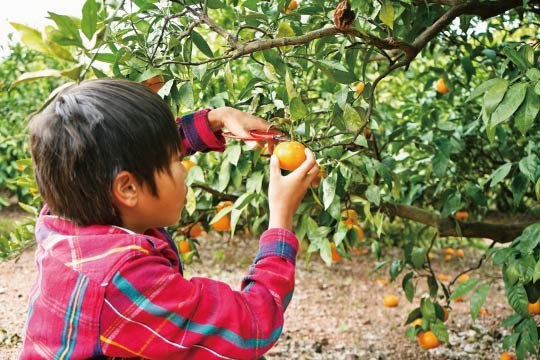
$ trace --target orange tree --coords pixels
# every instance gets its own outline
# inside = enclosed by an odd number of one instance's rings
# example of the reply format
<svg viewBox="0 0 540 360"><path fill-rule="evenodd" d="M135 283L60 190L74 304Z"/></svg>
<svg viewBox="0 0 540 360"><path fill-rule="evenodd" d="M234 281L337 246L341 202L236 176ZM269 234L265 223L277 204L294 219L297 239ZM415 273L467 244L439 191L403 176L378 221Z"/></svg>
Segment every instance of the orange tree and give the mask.
<svg viewBox="0 0 540 360"><path fill-rule="evenodd" d="M172 1L139 0L114 2L87 0L79 18L50 13L55 25L40 31L13 23L28 46L60 60L60 67L21 76L11 87L36 78L55 76L70 81L109 76L140 81L157 78L163 83L158 92L178 115L203 107L233 106L261 116L313 150L324 169L319 185L310 190L296 217L296 235L308 245L308 254L318 253L327 264L332 263L332 243L339 254L347 259L361 241L357 232L342 219L343 209L358 212L372 250L379 259L385 244L398 244L404 249L401 257L379 263L375 269L388 268L392 281L401 275L405 296L413 302L419 281L427 280L429 294L409 316L408 323L422 317L422 325L409 328L408 336L430 333L443 343L449 340L443 310L450 301L471 293L471 314L475 320L487 296L491 283L470 278L454 287L457 278L448 285L436 278L428 255L436 239L451 237L487 238L493 240L477 267L488 257L501 266L509 303L516 312L503 323L515 330L503 343L522 359L528 352L538 353L538 322L527 310L540 296L540 234L536 225L540 195L539 142L540 76L538 46L539 0L382 0L356 3L307 0L301 2L240 0ZM231 234L243 227L255 235L265 228L267 217L268 154L262 149L251 150L238 142L231 142L224 154L198 154L188 176L189 193L183 221L187 224L202 222L207 229L223 217L230 216ZM216 211L217 203L230 200L234 204ZM507 247L495 247L496 243L512 243Z"/></svg>

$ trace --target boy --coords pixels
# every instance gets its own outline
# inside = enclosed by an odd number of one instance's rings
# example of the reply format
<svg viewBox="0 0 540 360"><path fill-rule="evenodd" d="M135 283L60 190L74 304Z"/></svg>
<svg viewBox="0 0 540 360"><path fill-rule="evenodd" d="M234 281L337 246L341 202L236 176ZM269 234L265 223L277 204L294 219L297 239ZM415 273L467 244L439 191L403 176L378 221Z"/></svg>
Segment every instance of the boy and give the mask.
<svg viewBox="0 0 540 360"><path fill-rule="evenodd" d="M259 251L240 291L233 291L227 284L204 278L184 279L173 241L163 228L178 222L185 202L185 169L181 164L181 152L223 150L224 142L219 130L223 127L237 135L244 136L254 129L266 129L268 125L264 120L230 108L204 110L182 118L178 133L174 118L164 101L142 85L124 80L100 79L84 81L65 90L41 113L30 121L30 143L38 188L46 203L36 224L36 260L38 275L32 291L21 359L73 359L107 357L166 359L254 359L262 355L278 340L283 324L283 314L290 300L294 286L294 265L298 243L292 231L292 219L309 185L319 171L312 153L306 149L307 160L295 171L286 176L281 175L277 158L272 156L270 163L269 206L269 228L260 238Z"/></svg>

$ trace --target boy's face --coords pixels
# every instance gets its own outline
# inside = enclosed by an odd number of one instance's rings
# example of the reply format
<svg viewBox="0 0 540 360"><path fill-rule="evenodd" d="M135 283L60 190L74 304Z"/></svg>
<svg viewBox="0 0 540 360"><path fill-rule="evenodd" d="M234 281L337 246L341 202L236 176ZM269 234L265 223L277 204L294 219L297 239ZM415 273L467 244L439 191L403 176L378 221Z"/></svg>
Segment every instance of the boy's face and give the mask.
<svg viewBox="0 0 540 360"><path fill-rule="evenodd" d="M171 159L170 168L170 175L165 171L155 172L155 181L158 192L158 197L152 195L151 191L145 186L140 198L140 203L147 228L170 226L176 224L179 220L186 201L187 188L185 184L185 180L187 175L187 170L182 164L180 155L176 155Z"/></svg>

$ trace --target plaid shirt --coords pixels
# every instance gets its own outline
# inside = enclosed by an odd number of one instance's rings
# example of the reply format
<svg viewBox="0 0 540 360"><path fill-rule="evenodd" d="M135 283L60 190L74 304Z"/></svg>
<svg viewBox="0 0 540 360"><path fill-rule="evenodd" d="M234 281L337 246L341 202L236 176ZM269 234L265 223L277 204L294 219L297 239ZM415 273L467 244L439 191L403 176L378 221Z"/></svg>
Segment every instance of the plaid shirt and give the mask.
<svg viewBox="0 0 540 360"><path fill-rule="evenodd" d="M38 246L36 253L37 278L30 295L30 302L21 359L79 359L95 357L146 358L159 359L255 359L267 351L276 342L282 331L284 312L291 298L294 287L295 260L298 242L293 233L284 229L269 229L259 239L259 251L239 291L233 290L225 283L205 278L184 279L180 262L171 237L162 229L153 229L144 234L136 234L120 227L100 225L78 227L66 220L49 214L45 205L36 224L36 238ZM183 134L194 134L189 127L200 121L206 122L206 129L210 131L206 119L207 109L181 118ZM214 148L221 141L214 136L210 142L203 129L197 141L206 144L215 143L206 150ZM206 151L190 142L189 149Z"/></svg>

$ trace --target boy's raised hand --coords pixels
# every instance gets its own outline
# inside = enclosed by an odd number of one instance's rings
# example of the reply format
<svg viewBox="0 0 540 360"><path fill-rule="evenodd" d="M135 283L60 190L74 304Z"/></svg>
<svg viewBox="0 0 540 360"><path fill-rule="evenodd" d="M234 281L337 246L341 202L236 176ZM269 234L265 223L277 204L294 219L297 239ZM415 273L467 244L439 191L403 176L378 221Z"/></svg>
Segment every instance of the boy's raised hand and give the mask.
<svg viewBox="0 0 540 360"><path fill-rule="evenodd" d="M270 182L268 191L270 212L269 228L285 228L293 231L293 217L297 210L308 188L319 172L319 168L311 151L305 148L306 160L295 170L285 176L282 176L278 158L273 154L270 160Z"/></svg>

